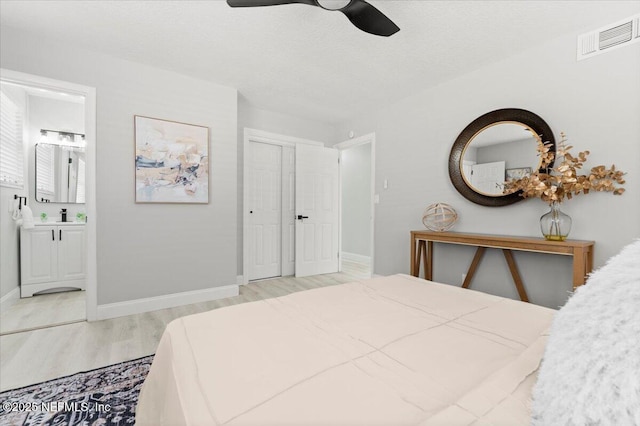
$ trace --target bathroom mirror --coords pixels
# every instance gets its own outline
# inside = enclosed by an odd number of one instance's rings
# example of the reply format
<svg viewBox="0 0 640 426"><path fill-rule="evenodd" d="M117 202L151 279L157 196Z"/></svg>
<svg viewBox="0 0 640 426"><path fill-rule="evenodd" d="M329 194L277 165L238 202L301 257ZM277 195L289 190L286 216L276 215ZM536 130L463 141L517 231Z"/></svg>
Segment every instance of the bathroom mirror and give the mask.
<svg viewBox="0 0 640 426"><path fill-rule="evenodd" d="M38 143L35 147L35 163L36 201L44 203L85 203L85 168L86 160L84 147L43 143Z"/></svg>
<svg viewBox="0 0 640 426"><path fill-rule="evenodd" d="M509 193L504 191L504 182L526 176L539 169L541 164L537 149L539 143L535 135L540 135L543 142L551 144L551 148L555 153L555 142L549 126L538 116L528 111L519 109L501 109L486 114L476 119L463 130L453 145L449 161L449 175L456 189L466 198L475 203L487 206L503 206L522 200L519 191Z"/></svg>

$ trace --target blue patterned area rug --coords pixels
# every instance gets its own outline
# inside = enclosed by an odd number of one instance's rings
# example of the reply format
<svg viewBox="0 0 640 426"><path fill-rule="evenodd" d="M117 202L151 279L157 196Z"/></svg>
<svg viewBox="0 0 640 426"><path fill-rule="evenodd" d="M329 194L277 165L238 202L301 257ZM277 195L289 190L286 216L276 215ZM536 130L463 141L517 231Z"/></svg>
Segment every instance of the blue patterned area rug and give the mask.
<svg viewBox="0 0 640 426"><path fill-rule="evenodd" d="M0 393L0 425L13 426L67 425L100 426L133 425L135 421L135 410L140 390L150 368L153 359L152 355L145 357L36 384Z"/></svg>

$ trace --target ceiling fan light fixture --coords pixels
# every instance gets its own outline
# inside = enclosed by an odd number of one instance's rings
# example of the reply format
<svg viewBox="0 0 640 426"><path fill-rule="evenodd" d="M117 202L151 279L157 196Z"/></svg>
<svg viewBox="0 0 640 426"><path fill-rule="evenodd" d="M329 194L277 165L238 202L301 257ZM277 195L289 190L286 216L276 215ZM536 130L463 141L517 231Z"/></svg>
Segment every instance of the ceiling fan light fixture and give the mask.
<svg viewBox="0 0 640 426"><path fill-rule="evenodd" d="M316 0L317 4L324 9L329 10L339 10L343 9L351 3L351 0Z"/></svg>
<svg viewBox="0 0 640 426"><path fill-rule="evenodd" d="M332 11L339 11L345 15L353 25L365 32L376 35L388 37L394 34L401 29L385 15L365 0L226 0L230 7L249 7L272 6L296 3L319 7L325 10Z"/></svg>

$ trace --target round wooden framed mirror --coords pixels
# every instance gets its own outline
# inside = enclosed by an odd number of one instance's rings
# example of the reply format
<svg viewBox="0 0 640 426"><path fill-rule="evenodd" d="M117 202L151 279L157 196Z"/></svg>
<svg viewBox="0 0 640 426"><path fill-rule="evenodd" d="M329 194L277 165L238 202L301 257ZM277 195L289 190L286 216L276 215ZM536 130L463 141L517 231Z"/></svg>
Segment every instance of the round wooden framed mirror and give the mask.
<svg viewBox="0 0 640 426"><path fill-rule="evenodd" d="M468 125L459 135L453 145L449 159L449 174L454 187L466 198L474 203L486 206L502 206L512 204L521 200L520 191L504 193L504 181L520 178L540 169L541 164L537 149L539 143L535 135L539 135L543 143L549 143L551 151L555 153L555 140L550 128L544 120L536 114L522 109L509 108L492 111L479 117Z"/></svg>

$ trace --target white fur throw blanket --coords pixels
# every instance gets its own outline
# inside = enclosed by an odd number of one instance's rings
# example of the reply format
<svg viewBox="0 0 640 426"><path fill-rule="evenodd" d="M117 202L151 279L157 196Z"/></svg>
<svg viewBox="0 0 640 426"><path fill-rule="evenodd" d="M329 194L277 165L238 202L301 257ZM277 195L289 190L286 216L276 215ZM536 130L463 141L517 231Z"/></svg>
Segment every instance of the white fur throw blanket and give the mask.
<svg viewBox="0 0 640 426"><path fill-rule="evenodd" d="M609 425L613 426L640 425L640 239L624 248L620 253L609 260L606 265L592 274L585 286L580 287L555 317L539 373L539 377L533 392L532 426L564 425Z"/></svg>

